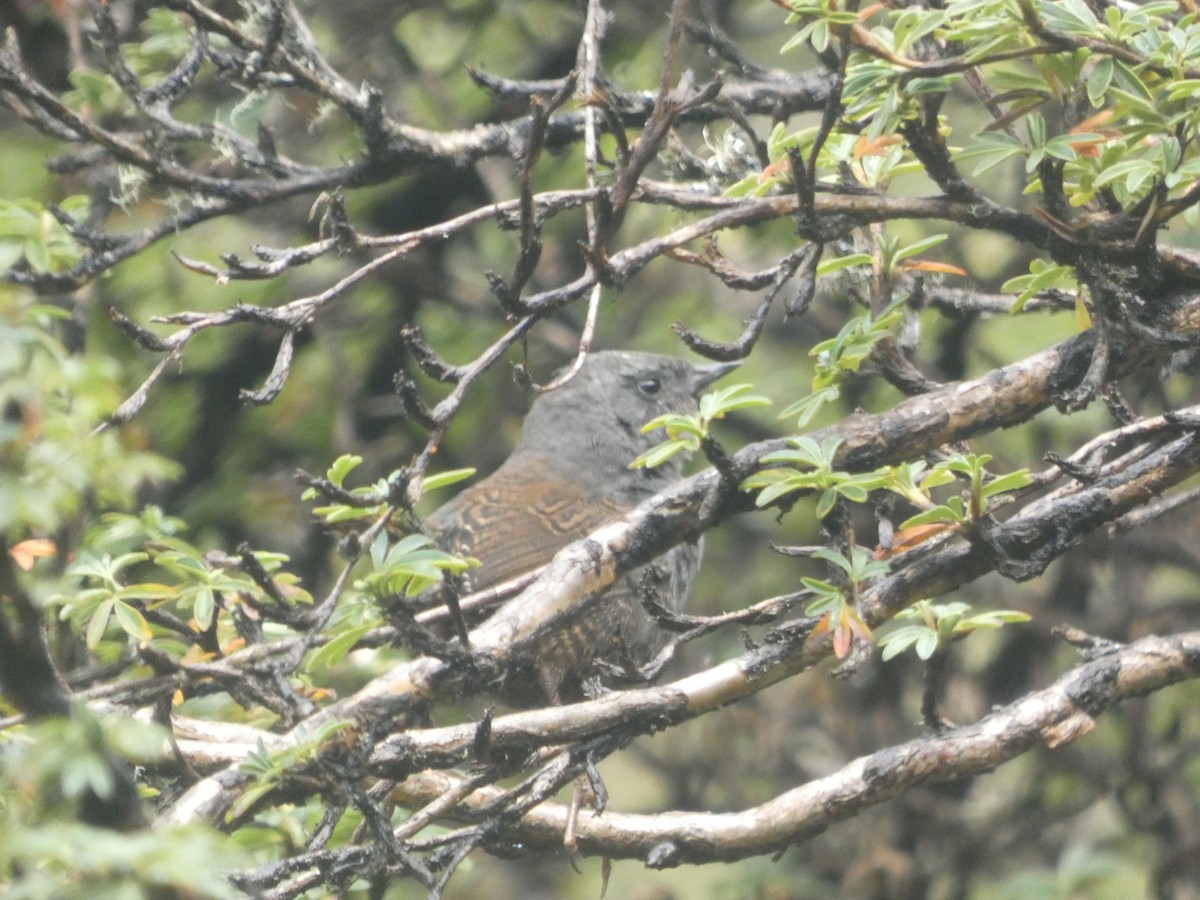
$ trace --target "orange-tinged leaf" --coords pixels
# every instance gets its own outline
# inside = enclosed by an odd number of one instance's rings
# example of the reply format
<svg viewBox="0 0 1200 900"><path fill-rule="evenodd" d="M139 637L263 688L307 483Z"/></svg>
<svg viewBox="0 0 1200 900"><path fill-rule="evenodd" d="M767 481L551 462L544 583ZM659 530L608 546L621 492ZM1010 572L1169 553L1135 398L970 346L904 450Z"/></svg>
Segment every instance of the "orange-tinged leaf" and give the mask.
<svg viewBox="0 0 1200 900"><path fill-rule="evenodd" d="M854 147L853 156L858 159L865 156L883 156L889 147L902 142L903 138L899 135L882 135L870 140L865 136L859 138Z"/></svg>
<svg viewBox="0 0 1200 900"><path fill-rule="evenodd" d="M1099 127L1114 117L1116 113L1112 110L1103 110L1098 113L1079 123L1067 132L1071 135L1095 135L1076 141L1071 141L1071 146L1078 155L1089 158L1099 158L1101 145L1109 141L1117 139L1121 136L1121 132L1115 129L1107 129Z"/></svg>
<svg viewBox="0 0 1200 900"><path fill-rule="evenodd" d="M312 604L313 600L309 592L298 584L293 584L283 580L277 579L277 584L283 596L288 600L294 603L299 603Z"/></svg>
<svg viewBox="0 0 1200 900"><path fill-rule="evenodd" d="M960 526L956 523L947 522L916 525L895 532L891 546L887 549L880 547L875 550L873 555L875 559L882 559L901 553L948 531L959 530Z"/></svg>
<svg viewBox="0 0 1200 900"><path fill-rule="evenodd" d="M183 664L190 664L211 661L215 656L214 652L202 650L197 644L192 644L179 661Z"/></svg>
<svg viewBox="0 0 1200 900"><path fill-rule="evenodd" d="M1097 127L1104 124L1112 119L1116 114L1113 109L1105 109L1082 121L1067 131L1071 134L1085 133L1097 131Z"/></svg>
<svg viewBox="0 0 1200 900"><path fill-rule="evenodd" d="M867 623L855 612L851 612L849 616L849 627L854 636L867 643L874 643L874 635Z"/></svg>
<svg viewBox="0 0 1200 900"><path fill-rule="evenodd" d="M833 646L834 654L837 659L842 659L848 654L852 645L853 636L851 628L843 620L834 631L833 636Z"/></svg>
<svg viewBox="0 0 1200 900"><path fill-rule="evenodd" d="M230 640L222 649L225 654L230 654L245 647L246 643L245 639L239 636Z"/></svg>
<svg viewBox="0 0 1200 900"><path fill-rule="evenodd" d="M867 19L876 12L886 8L886 4L879 2L870 5L859 11L858 16L860 22Z"/></svg>
<svg viewBox="0 0 1200 900"><path fill-rule="evenodd" d="M172 697L172 706L181 706L185 699L181 689L176 689Z"/></svg>
<svg viewBox="0 0 1200 900"><path fill-rule="evenodd" d="M950 264L933 261L916 259L901 262L896 268L902 271L918 271L966 276L967 272L959 267Z"/></svg>
<svg viewBox="0 0 1200 900"><path fill-rule="evenodd" d="M1101 131L1097 137L1070 142L1071 146L1078 155L1091 158L1099 157L1103 144L1120 136L1119 132L1109 131Z"/></svg>
<svg viewBox="0 0 1200 900"><path fill-rule="evenodd" d="M830 631L830 613L826 612L821 617L811 631L809 635L809 639L818 638Z"/></svg>
<svg viewBox="0 0 1200 900"><path fill-rule="evenodd" d="M790 172L790 158L786 157L782 158L764 168L758 177L759 184L764 183L774 177Z"/></svg>
<svg viewBox="0 0 1200 900"><path fill-rule="evenodd" d="M55 543L47 539L30 539L20 542L8 550L9 554L18 566L24 571L31 571L36 559L53 556L57 550Z"/></svg>

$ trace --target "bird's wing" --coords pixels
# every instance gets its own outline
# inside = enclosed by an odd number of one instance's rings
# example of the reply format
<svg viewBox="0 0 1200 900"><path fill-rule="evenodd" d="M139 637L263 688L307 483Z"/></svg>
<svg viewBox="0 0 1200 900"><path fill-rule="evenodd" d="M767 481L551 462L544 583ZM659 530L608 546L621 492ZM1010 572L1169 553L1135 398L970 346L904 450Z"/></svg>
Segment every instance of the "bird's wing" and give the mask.
<svg viewBox="0 0 1200 900"><path fill-rule="evenodd" d="M521 575L548 562L558 550L624 512L621 506L555 471L553 479L528 470L510 471L502 468L487 479L465 490L424 520L432 535L449 551L476 557L482 565L470 573L472 590L482 590Z"/></svg>

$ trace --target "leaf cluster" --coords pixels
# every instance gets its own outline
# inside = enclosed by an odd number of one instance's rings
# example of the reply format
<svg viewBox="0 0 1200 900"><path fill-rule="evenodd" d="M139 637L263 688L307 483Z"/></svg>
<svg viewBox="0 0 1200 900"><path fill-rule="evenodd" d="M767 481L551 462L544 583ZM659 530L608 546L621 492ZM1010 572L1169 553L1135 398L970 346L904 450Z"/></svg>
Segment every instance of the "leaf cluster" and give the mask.
<svg viewBox="0 0 1200 900"><path fill-rule="evenodd" d="M931 506L902 523L901 529L924 525L966 526L976 524L989 512L990 498L1029 486L1033 482L1025 468L998 476L988 476L985 467L992 458L989 454L959 454L937 464L922 483L926 487L944 483L950 472L965 477L969 486L962 496L950 497L945 503Z"/></svg>
<svg viewBox="0 0 1200 900"><path fill-rule="evenodd" d="M882 658L886 661L911 648L921 660L929 660L934 654L943 650L953 641L961 639L976 631L997 629L1006 624L1026 622L1032 618L1026 613L1010 610L991 610L971 615L971 605L961 602L937 604L930 600L921 600L896 615L896 620L915 622L894 629L879 637L878 643L882 651Z"/></svg>
<svg viewBox="0 0 1200 900"><path fill-rule="evenodd" d="M55 215L45 206L32 200L0 200L0 274L5 273L20 262L36 273L60 271L69 268L77 262L82 251L59 217ZM57 205L60 215L82 220L87 214L87 197L77 195L67 198Z"/></svg>
<svg viewBox="0 0 1200 900"><path fill-rule="evenodd" d="M872 632L858 610L858 598L863 587L872 580L886 574L890 568L887 563L873 558L870 552L859 546L851 546L847 555L827 548L818 548L811 553L811 557L829 562L839 574L839 584L808 577L802 578L802 584L817 596L806 608L807 615L821 617L811 634L816 637L827 633L831 635L835 656L842 659L847 655L855 638L868 643L873 641Z"/></svg>
<svg viewBox="0 0 1200 900"><path fill-rule="evenodd" d="M852 474L834 469L838 447L843 443L841 438L829 438L820 443L807 436L788 438L792 448L764 455L763 463L789 463L783 467L765 469L746 478L740 485L743 490L757 490L756 507L764 507L787 495L801 491L812 491L818 494L816 510L817 517L823 519L833 508L838 498L858 503L866 502L870 491L884 487L884 478L877 473Z"/></svg>
<svg viewBox="0 0 1200 900"><path fill-rule="evenodd" d="M741 483L742 490L757 490L756 507L765 507L791 494L802 491L818 493L816 512L818 519L827 516L839 498L857 503L865 502L872 491L887 490L897 494L923 510L903 523L902 529L931 524L960 526L977 523L988 511L990 497L1029 486L1031 480L1027 470L1023 469L999 476L988 477L985 467L992 457L986 454L959 454L939 462L927 471L925 461L915 461L897 466L885 466L871 472L854 474L834 468L841 438L829 438L819 443L813 437L800 436L787 439L793 448L764 455L763 463L786 463L790 465L760 470ZM935 504L930 496L931 489L951 483L957 476L966 477L968 488L962 497L952 497L942 504Z"/></svg>
<svg viewBox="0 0 1200 900"><path fill-rule="evenodd" d="M225 876L248 861L230 839L204 826L158 827L128 834L77 821L77 807L89 796L109 799L115 790L110 753L147 763L162 759L169 744L162 728L128 719L98 720L82 709L71 718L29 724L0 744L0 891L12 898L60 897L64 896L141 897L155 891L216 898L240 897Z"/></svg>
<svg viewBox="0 0 1200 900"><path fill-rule="evenodd" d="M50 605L84 634L88 648L96 651L106 639L120 645L128 640L154 642L163 649L179 655L198 634L211 630L220 612L236 603L269 604L274 602L262 585L245 572L231 567L233 561L217 561L182 538L160 532L146 535L140 549L113 555L84 549L64 574L69 590L50 597ZM281 553L255 552L256 563L272 578L279 595L292 604L311 604L313 598L299 586L298 579L282 568L289 559ZM148 517L111 515L89 535L97 545L116 542L121 534L148 524ZM225 644L237 636L231 622L225 621L218 630ZM119 629L115 634L109 627L115 622Z"/></svg>
<svg viewBox="0 0 1200 900"><path fill-rule="evenodd" d="M345 492L353 502L341 502L315 507L313 513L331 525L359 520L375 518L386 513L392 500L392 485L399 480L400 472L395 472L372 485L355 487ZM329 466L326 475L327 484L337 491L344 491L345 479L364 461L362 456L344 453ZM461 468L431 475L424 478L421 485L423 491L430 491L455 484L473 476L477 470L473 468ZM306 501L325 496L317 487L310 487L303 492L301 499Z"/></svg>
<svg viewBox="0 0 1200 900"><path fill-rule="evenodd" d="M646 423L641 429L642 435L660 429L666 430L667 440L642 453L629 464L629 468L655 468L682 452L691 453L700 448L702 441L710 436L711 425L733 410L769 405L770 400L762 396L746 394L752 387L747 384L736 384L704 395L700 398L698 414L664 414Z"/></svg>
<svg viewBox="0 0 1200 900"><path fill-rule="evenodd" d="M73 355L63 345L57 333L67 313L59 308L30 302L15 291L0 290L0 407L6 411L0 422L0 533L22 537L35 533L52 533L71 518L94 493L102 507L121 509L132 505L139 487L168 480L181 471L177 464L125 442L116 430L96 431L121 396L118 361L97 355Z"/></svg>
<svg viewBox="0 0 1200 900"><path fill-rule="evenodd" d="M240 766L240 770L253 778L253 782L240 795L227 814L227 821L231 821L243 815L272 790L287 776L306 763L316 759L321 749L331 738L352 728L354 723L334 720L325 722L315 729L304 729L296 740L283 749L272 752L268 751L261 740Z"/></svg>

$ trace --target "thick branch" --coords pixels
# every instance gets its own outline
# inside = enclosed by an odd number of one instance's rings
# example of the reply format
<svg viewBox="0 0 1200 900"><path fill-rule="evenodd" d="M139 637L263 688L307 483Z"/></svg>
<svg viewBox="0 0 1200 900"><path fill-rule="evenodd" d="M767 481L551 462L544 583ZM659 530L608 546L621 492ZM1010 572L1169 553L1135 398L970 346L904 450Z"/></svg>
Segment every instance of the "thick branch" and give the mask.
<svg viewBox="0 0 1200 900"><path fill-rule="evenodd" d="M579 850L608 857L641 859L653 868L739 859L778 852L824 831L828 827L925 783L985 773L1039 746L1055 749L1074 741L1094 728L1094 718L1116 704L1200 676L1200 631L1169 637L1149 637L1075 668L1046 689L1028 695L969 726L957 728L861 757L834 773L783 793L760 806L733 813L673 812L645 815L608 812L600 816L583 815L575 826ZM505 837L549 849L560 844L568 813L564 806L543 804L506 829ZM394 800L417 808L455 789L463 776L444 772L423 772L404 781L391 792ZM457 817L471 822L500 792L499 787L478 790L456 808Z"/></svg>
<svg viewBox="0 0 1200 900"><path fill-rule="evenodd" d="M563 550L529 588L471 634L475 667L503 669L515 646L529 639L554 618L590 600L620 577L731 515L752 507L749 495L721 498L718 475L709 469L656 496L632 512ZM1057 393L1077 383L1091 359L1091 338L1087 333L980 378L907 399L885 414L855 416L812 435L818 441L835 435L844 439L839 458L846 468L860 470L916 458L942 445L985 431L1027 420L1053 403ZM1143 467L1102 479L1076 492L1065 517L1043 508L1024 518L1018 516L994 530L989 547L980 543L951 545L922 561L921 575L915 565L888 579L867 595L866 611L877 622L920 596L928 596L977 577L997 564L994 547L1044 563L1035 552L1039 546L1052 546L1057 555L1090 531L1194 473L1200 463L1200 442L1188 437L1147 458ZM468 674L459 662L420 658L370 682L355 695L325 709L306 724L363 717L376 727L406 715L416 703L460 686ZM708 709L744 694L747 678L756 682L770 669L772 682L802 670L825 653L823 645L800 654L785 641L756 650L754 659L725 664L703 674L717 680L700 684ZM231 769L192 788L169 813L173 821L215 816L231 801L238 774ZM782 440L748 446L733 458L735 471L748 475L765 453L782 448ZM1127 352L1113 355L1127 365L1151 364L1153 355L1131 344Z"/></svg>

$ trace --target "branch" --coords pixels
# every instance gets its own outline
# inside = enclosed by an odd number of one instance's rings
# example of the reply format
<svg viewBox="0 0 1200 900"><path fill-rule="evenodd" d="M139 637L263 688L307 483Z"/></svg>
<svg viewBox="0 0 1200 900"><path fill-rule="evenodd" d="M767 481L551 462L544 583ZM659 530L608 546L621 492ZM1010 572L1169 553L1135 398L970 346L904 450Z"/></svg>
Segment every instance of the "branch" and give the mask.
<svg viewBox="0 0 1200 900"><path fill-rule="evenodd" d="M722 496L719 475L709 469L670 488L581 541L564 548L530 586L469 636L475 653L470 672L501 671L516 652L559 615L583 607L618 578L752 504L749 495ZM942 548L873 587L864 597L863 612L871 624L881 622L916 598L935 595L990 571L1000 562L1027 560L1018 577L1030 577L1084 536L1195 473L1200 466L1200 440L1186 428L1183 437L1168 441L1129 466L1057 497L1055 505L1035 504L991 531L988 544L960 542ZM904 401L885 414L856 416L811 434L817 442L840 436L839 464L857 471L916 458L942 445L1027 420L1053 403L1057 393L1077 382L1091 361L1091 338L1087 333L971 382L950 385ZM372 681L354 695L324 709L305 724L311 728L328 721L361 718L375 725L402 722L416 706L437 695L453 694L469 675L461 662L419 658ZM708 710L807 668L829 651L825 643L806 644L807 630L780 631L775 642L695 677L699 708ZM216 817L232 801L240 775L232 768L191 788L167 813L171 821ZM782 440L748 446L733 458L733 468L741 476L753 471L762 455L785 446ZM1113 356L1127 365L1152 364L1152 356L1129 349ZM594 703L620 705L623 694ZM677 712L696 714L685 701ZM595 707L594 728L604 727ZM904 443L890 441L888 436L903 434Z"/></svg>
<svg viewBox="0 0 1200 900"><path fill-rule="evenodd" d="M856 759L837 772L781 794L760 806L732 813L672 812L650 815L607 812L599 816L580 816L575 837L581 852L608 857L641 859L652 868L733 860L778 852L823 832L826 828L924 784L981 774L1041 746L1057 750L1094 729L1096 717L1116 704L1200 676L1200 631L1168 637L1151 636L1076 667L1047 688L1024 696L972 725L948 730ZM544 803L504 829L504 837L543 848L560 847L568 809ZM416 807L429 803L461 786L464 777L449 772L421 772L396 785L391 794L396 803ZM474 792L454 809L458 820L475 821L501 791L491 786Z"/></svg>

